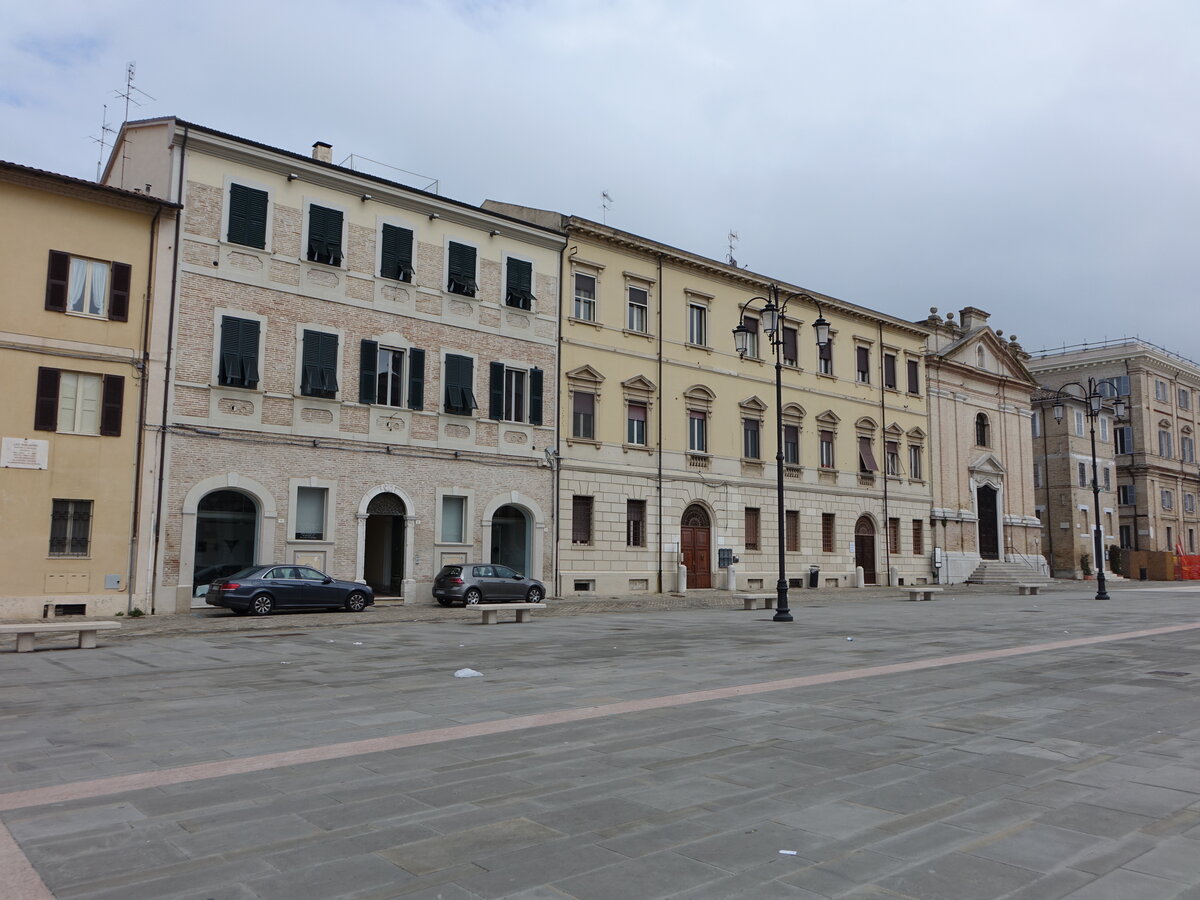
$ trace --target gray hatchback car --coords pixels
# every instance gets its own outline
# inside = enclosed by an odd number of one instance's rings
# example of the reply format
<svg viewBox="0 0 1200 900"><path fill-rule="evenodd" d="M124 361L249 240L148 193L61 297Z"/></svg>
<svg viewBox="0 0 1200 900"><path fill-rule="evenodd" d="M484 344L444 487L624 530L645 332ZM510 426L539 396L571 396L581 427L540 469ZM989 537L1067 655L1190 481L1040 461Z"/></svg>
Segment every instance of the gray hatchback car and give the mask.
<svg viewBox="0 0 1200 900"><path fill-rule="evenodd" d="M448 606L460 601L464 606L487 602L541 602L545 596L545 585L539 581L523 576L507 566L495 564L444 565L433 581L433 596L441 606Z"/></svg>

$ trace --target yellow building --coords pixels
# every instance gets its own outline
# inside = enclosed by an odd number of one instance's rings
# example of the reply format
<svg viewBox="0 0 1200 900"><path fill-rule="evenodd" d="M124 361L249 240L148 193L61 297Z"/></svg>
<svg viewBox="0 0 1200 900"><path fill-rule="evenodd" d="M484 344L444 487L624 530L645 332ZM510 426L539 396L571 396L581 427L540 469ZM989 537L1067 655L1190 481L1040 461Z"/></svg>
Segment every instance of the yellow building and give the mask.
<svg viewBox="0 0 1200 900"><path fill-rule="evenodd" d="M142 375L149 356L151 262L158 225L174 217L174 205L139 194L0 161L0 242L4 248L4 321L0 335L0 362L8 385L0 401L3 440L0 455L0 569L5 575L0 602L0 617L25 619L71 613L110 615L132 608L134 587L129 578L137 551L136 517L138 474L144 458L139 415L147 385Z"/></svg>
<svg viewBox="0 0 1200 900"><path fill-rule="evenodd" d="M770 591L776 584L779 540L775 459L778 448L773 347L757 320L772 279L578 217L490 202L486 207L567 232L561 317L558 518L558 594L608 594L713 587ZM931 512L923 356L928 328L807 291L789 303L780 336L783 371L784 541L789 582L807 584L811 566L819 567L818 585L851 585L860 566L867 583L926 583L932 579L930 542L924 528ZM812 328L820 307L833 336L824 354L818 352ZM753 345L744 358L737 353L732 332L744 314ZM781 299L802 289L780 284Z"/></svg>

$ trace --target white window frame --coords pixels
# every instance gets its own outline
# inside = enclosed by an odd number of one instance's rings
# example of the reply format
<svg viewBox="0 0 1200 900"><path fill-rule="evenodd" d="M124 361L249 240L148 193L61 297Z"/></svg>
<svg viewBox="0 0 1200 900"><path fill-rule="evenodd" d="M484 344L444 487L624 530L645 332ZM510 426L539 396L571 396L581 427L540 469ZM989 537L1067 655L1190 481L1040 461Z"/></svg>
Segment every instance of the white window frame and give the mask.
<svg viewBox="0 0 1200 900"><path fill-rule="evenodd" d="M68 315L96 319L108 319L113 275L111 261L71 254L67 254L69 258L65 305L63 312ZM97 313L88 309L88 299L92 294L93 274L96 268L103 268L106 272L104 289L99 293L100 309ZM84 265L83 285L80 296L84 309L72 309L73 288L78 282L76 276L76 262Z"/></svg>
<svg viewBox="0 0 1200 900"><path fill-rule="evenodd" d="M692 346L707 348L709 303L690 296L687 303L687 343Z"/></svg>
<svg viewBox="0 0 1200 900"><path fill-rule="evenodd" d="M688 452L703 454L708 453L708 425L710 414L707 410L687 409L688 421Z"/></svg>
<svg viewBox="0 0 1200 900"><path fill-rule="evenodd" d="M327 545L335 543L335 514L338 482L334 480L312 477L289 479L289 500L287 522L287 543L303 545ZM324 517L322 539L297 538L299 495L299 488L323 489L325 493Z"/></svg>
<svg viewBox="0 0 1200 900"><path fill-rule="evenodd" d="M586 271L576 268L571 274L572 308L570 317L578 321L593 323L598 321L598 308L600 284L600 273L593 271ZM577 280L580 276L592 279L592 296L590 300L579 296ZM580 315L584 311L588 315Z"/></svg>
<svg viewBox="0 0 1200 900"><path fill-rule="evenodd" d="M530 369L526 367L505 365L503 386L502 421L520 424L529 424L530 398ZM514 382L519 375L523 383L522 396L519 409L512 409L515 405L514 397L510 391L510 387ZM520 417L509 415L515 412Z"/></svg>
<svg viewBox="0 0 1200 900"><path fill-rule="evenodd" d="M458 487L440 487L436 489L435 526L435 544L445 546L471 546L474 540L473 531L473 511L475 504L474 491ZM461 498L463 502L462 532L460 541L452 541L443 539L445 525L444 514L446 498Z"/></svg>
<svg viewBox="0 0 1200 900"><path fill-rule="evenodd" d="M638 334L649 334L649 311L651 287L646 283L641 283L630 280L626 282L626 319L625 326L626 330ZM641 304L635 303L632 296L632 291L639 291L644 294L645 302ZM639 310L642 321L642 328L635 327L634 316L635 310Z"/></svg>
<svg viewBox="0 0 1200 900"><path fill-rule="evenodd" d="M57 404L56 432L62 434L99 435L103 411L104 376L97 374L60 370ZM94 387L94 408L86 409L83 401L91 398L84 397L82 390L83 385ZM66 403L64 392L69 380L73 385L73 395L71 404ZM71 421L64 424L64 409L71 408Z"/></svg>

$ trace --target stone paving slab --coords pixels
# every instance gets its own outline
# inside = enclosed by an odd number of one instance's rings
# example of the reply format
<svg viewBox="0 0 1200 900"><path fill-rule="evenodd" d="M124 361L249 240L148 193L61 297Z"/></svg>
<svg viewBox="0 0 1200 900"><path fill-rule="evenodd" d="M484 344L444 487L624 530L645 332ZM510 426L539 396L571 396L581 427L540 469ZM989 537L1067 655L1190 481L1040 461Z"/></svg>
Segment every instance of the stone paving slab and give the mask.
<svg viewBox="0 0 1200 900"><path fill-rule="evenodd" d="M1122 583L1103 604L1081 586L1055 586L1037 599L966 588L916 608L885 588L793 606L797 621L787 626L742 615L722 596L554 605L530 627L485 629L429 611L389 609L386 616L288 615L262 621L203 615L178 623L137 620L100 650L0 654L0 821L53 896L77 898L526 898L971 898L1195 897L1200 889L1200 628L915 669L936 658L1200 623L1200 588L1143 589ZM532 717L538 724L410 746L241 771L241 761L267 755ZM13 792L143 772L169 777L175 766L228 763L212 776L10 809ZM571 721L560 713L667 697L672 702ZM744 687L812 676L804 686L743 694ZM853 673L881 664L900 668L864 679ZM485 673L482 679L453 679L464 665Z"/></svg>

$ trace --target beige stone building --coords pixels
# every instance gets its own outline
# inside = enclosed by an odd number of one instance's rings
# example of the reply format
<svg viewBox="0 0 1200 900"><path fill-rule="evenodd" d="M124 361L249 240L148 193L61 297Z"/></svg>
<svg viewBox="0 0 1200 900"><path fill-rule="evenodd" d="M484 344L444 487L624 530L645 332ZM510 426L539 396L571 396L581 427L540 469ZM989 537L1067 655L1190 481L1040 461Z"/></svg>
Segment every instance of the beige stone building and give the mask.
<svg viewBox="0 0 1200 900"><path fill-rule="evenodd" d="M929 446L922 356L927 329L821 294L789 303L783 330L785 509L783 535L777 523L775 372L771 346L757 321L762 302L749 304L746 322L756 330L750 353L739 358L732 333L747 302L766 293L772 282L764 276L581 218L492 202L484 206L567 232L568 240L561 275L564 287L561 342L558 592L569 596L675 590L683 565L688 588L732 587L722 556L734 557L737 589L774 589L779 541L785 544L788 578L798 587L818 565L821 584L852 584L856 566L862 566L868 583L886 583L889 571L909 584L931 580ZM813 333L818 304L833 330L829 353L820 360ZM801 289L781 284L782 297Z"/></svg>
<svg viewBox="0 0 1200 900"><path fill-rule="evenodd" d="M0 456L0 569L5 575L0 593L0 618L35 618L63 614L114 615L138 607L134 572L142 534L135 513L146 446L140 423L149 385L150 303L157 230L175 219L175 206L151 197L9 163L0 163L0 244L4 249L4 321L0 333L0 363L7 385L0 402L3 432Z"/></svg>
<svg viewBox="0 0 1200 900"><path fill-rule="evenodd" d="M537 577L548 577L553 564L553 472L547 450L553 450L557 408L556 382L557 298L562 236L547 229L334 164L330 146L318 141L311 155L289 152L176 119L164 118L126 124L103 176L106 184L140 187L184 206L165 268L173 274L166 328L160 337L169 354L170 382L154 517L161 525L152 570L157 612L183 611L200 604L212 578L253 562L293 561L371 584L380 595L428 600L433 575L445 562L498 561Z"/></svg>
<svg viewBox="0 0 1200 900"><path fill-rule="evenodd" d="M1111 489L1102 493L1102 522L1106 547L1114 543L1125 549L1200 554L1200 514L1197 509L1200 480L1195 448L1196 435L1200 422L1200 365L1141 339L1129 338L1035 354L1029 366L1044 387L1056 390L1068 382L1087 383L1088 378L1110 381L1129 407L1125 418L1109 422L1102 419L1097 435L1098 454L1111 454L1116 466ZM1058 529L1067 517L1046 515L1047 531ZM1047 479L1051 491L1063 487L1061 480ZM1080 429L1073 413L1067 423L1075 433ZM1068 473L1072 484L1077 484L1078 471ZM1076 514L1077 527L1083 511ZM1086 504L1093 506L1089 493ZM1085 505L1081 496L1076 505Z"/></svg>
<svg viewBox="0 0 1200 900"><path fill-rule="evenodd" d="M990 569L995 580L997 571L1027 580L1030 575L1045 575L1047 568L1042 553L1041 521L1037 517L1034 489L1036 471L1031 433L1031 396L1037 385L1025 365L1027 356L1013 337L1006 341L988 325L989 314L973 306L962 309L956 322L953 313L941 318L934 309L924 323L931 330L926 361L931 436L930 468L933 480L932 540L937 551L935 563L941 583L960 583Z"/></svg>

